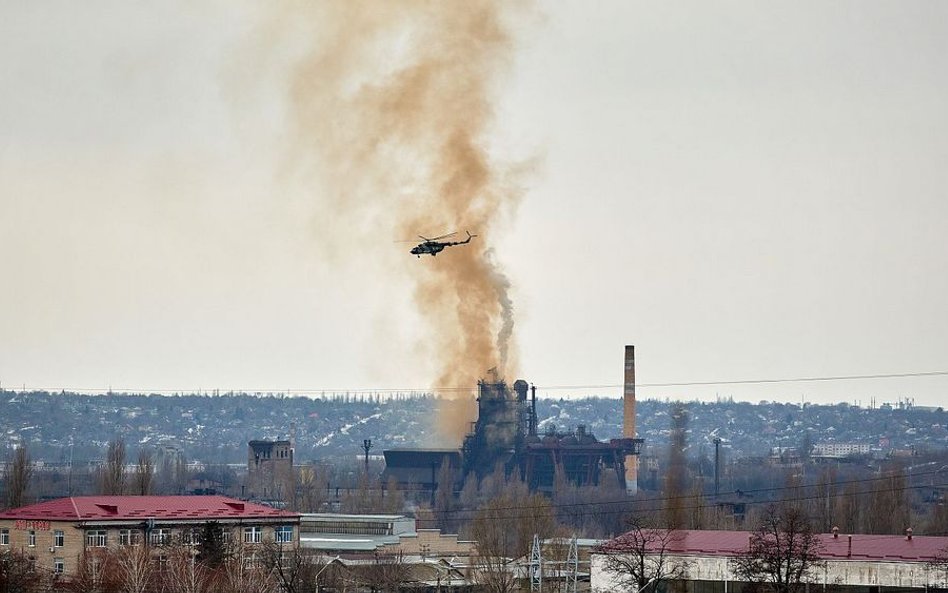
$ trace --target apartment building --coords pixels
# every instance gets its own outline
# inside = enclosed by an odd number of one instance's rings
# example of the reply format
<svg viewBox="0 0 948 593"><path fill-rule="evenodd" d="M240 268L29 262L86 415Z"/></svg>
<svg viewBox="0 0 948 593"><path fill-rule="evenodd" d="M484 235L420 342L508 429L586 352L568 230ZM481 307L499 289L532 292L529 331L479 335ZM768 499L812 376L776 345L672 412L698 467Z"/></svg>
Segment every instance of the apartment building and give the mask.
<svg viewBox="0 0 948 593"><path fill-rule="evenodd" d="M197 543L197 535L205 524L212 521L221 526L225 540L253 546L269 541L294 545L299 545L299 514L221 496L89 496L58 499L0 512L0 553L10 550L19 551L35 561L37 567L68 576L76 573L83 552L141 544L159 548L174 544L192 545Z"/></svg>

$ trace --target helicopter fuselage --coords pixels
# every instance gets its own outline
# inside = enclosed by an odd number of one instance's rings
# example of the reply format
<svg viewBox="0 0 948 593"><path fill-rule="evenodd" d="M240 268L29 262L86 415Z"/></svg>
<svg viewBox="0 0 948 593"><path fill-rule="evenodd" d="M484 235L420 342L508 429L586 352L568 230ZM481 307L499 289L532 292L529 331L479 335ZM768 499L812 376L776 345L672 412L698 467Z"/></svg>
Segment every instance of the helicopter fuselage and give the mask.
<svg viewBox="0 0 948 593"><path fill-rule="evenodd" d="M436 240L456 234L453 233L432 239L428 239L422 236L421 237L424 241L411 249L410 253L419 257L424 254L435 256L449 246L463 245L469 243L473 237L477 236L467 232L467 239L463 241L440 241Z"/></svg>
<svg viewBox="0 0 948 593"><path fill-rule="evenodd" d="M447 245L446 243L432 242L424 242L411 249L411 253L419 256L423 254L428 254L435 256L439 253L444 250Z"/></svg>

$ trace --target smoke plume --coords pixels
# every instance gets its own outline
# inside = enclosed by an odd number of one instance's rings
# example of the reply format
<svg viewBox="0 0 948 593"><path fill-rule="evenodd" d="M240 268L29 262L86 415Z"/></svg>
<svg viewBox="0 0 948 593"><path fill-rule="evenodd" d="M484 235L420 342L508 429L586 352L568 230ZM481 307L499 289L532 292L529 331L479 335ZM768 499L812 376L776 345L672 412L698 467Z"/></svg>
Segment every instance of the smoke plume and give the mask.
<svg viewBox="0 0 948 593"><path fill-rule="evenodd" d="M513 3L487 0L456 2L324 0L282 16L283 27L304 28L309 40L293 73L290 113L298 168L313 168L331 199L320 201L322 219L355 232L384 225L400 238L437 235L457 229L462 240L466 229L478 236L469 245L448 248L436 257L425 256L408 270L414 284L414 301L428 328L439 370L432 384L436 388L466 388L472 393L476 380L492 367L512 381L516 370L513 306L509 295L510 283L488 248L500 222L510 216L520 196L516 167L492 162L489 143L492 85L511 59L512 45L508 27ZM443 407L437 423L446 443L460 441L475 413L473 398L466 397Z"/></svg>

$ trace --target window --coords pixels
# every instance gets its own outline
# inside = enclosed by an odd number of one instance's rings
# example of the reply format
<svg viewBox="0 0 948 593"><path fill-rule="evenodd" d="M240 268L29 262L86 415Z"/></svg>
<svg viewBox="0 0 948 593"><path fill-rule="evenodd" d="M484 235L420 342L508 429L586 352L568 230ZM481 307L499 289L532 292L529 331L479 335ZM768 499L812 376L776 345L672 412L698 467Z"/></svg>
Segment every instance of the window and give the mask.
<svg viewBox="0 0 948 593"><path fill-rule="evenodd" d="M28 546L31 547L35 547L36 543L36 534L35 530L29 530L28 533Z"/></svg>
<svg viewBox="0 0 948 593"><path fill-rule="evenodd" d="M121 529L119 532L119 544L123 546L138 545L141 539L139 530Z"/></svg>
<svg viewBox="0 0 948 593"><path fill-rule="evenodd" d="M222 531L222 540L224 544L230 544L233 540L233 530L224 528Z"/></svg>
<svg viewBox="0 0 948 593"><path fill-rule="evenodd" d="M151 530L150 539L150 543L153 545L166 545L171 543L171 530L166 528L156 528Z"/></svg>
<svg viewBox="0 0 948 593"><path fill-rule="evenodd" d="M201 533L200 529L194 528L184 528L181 532L181 542L186 545L199 545L201 538Z"/></svg>
<svg viewBox="0 0 948 593"><path fill-rule="evenodd" d="M9 545L10 541L9 540L9 529L0 529L0 545Z"/></svg>
<svg viewBox="0 0 948 593"><path fill-rule="evenodd" d="M279 526L274 528L275 536L275 543L289 543L293 542L293 526Z"/></svg>
<svg viewBox="0 0 948 593"><path fill-rule="evenodd" d="M86 547L105 547L107 544L107 534L106 530L88 530L86 533Z"/></svg>
<svg viewBox="0 0 948 593"><path fill-rule="evenodd" d="M56 530L54 533L54 547L64 547L64 531L60 530Z"/></svg>
<svg viewBox="0 0 948 593"><path fill-rule="evenodd" d="M260 543L262 538L262 527L244 527L243 542L246 543Z"/></svg>
<svg viewBox="0 0 948 593"><path fill-rule="evenodd" d="M63 558L55 558L53 564L53 570L55 574L63 574L65 565Z"/></svg>

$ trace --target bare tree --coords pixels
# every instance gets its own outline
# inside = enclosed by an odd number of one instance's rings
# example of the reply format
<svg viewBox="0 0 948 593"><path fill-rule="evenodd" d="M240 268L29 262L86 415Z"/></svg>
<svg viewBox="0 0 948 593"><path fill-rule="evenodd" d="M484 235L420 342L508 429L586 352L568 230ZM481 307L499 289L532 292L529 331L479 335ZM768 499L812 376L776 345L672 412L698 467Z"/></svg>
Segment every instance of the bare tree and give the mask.
<svg viewBox="0 0 948 593"><path fill-rule="evenodd" d="M874 482L870 488L868 499L868 511L864 515L865 523L863 533L882 534L901 534L907 527L911 526L911 507L907 485L907 479L902 466L896 463L891 465L882 474L882 479Z"/></svg>
<svg viewBox="0 0 948 593"><path fill-rule="evenodd" d="M116 563L122 584L122 588L125 593L148 593L151 589L155 575L155 568L148 548L143 544L119 548L116 553Z"/></svg>
<svg viewBox="0 0 948 593"><path fill-rule="evenodd" d="M162 574L162 579L166 589L175 593L204 593L210 590L212 579L211 569L197 560L197 551L187 545L178 544L171 547L167 550L168 557L167 567Z"/></svg>
<svg viewBox="0 0 948 593"><path fill-rule="evenodd" d="M675 530L654 527L651 521L641 517L634 517L628 521L628 531L598 549L606 554L604 570L612 575L613 583L622 590L640 591L649 585L657 589L661 583L684 579L688 569L688 563L671 554L673 544L678 534Z"/></svg>
<svg viewBox="0 0 948 593"><path fill-rule="evenodd" d="M312 465L306 465L299 468L299 472L297 480L298 492L296 510L300 512L320 512L324 504L328 502L329 497L327 492L328 484L327 473Z"/></svg>
<svg viewBox="0 0 948 593"><path fill-rule="evenodd" d="M125 442L121 439L116 439L108 443L106 459L105 464L101 470L100 483L100 489L102 494L107 495L121 495L125 493L126 485L125 469L126 451Z"/></svg>
<svg viewBox="0 0 948 593"><path fill-rule="evenodd" d="M33 468L28 451L25 446L20 445L14 452L12 461L8 467L8 472L6 477L7 487L6 505L10 508L17 508L25 505L27 501L27 497L33 472Z"/></svg>
<svg viewBox="0 0 948 593"><path fill-rule="evenodd" d="M41 582L43 576L36 570L34 562L22 552L14 550L5 550L0 553L0 592L15 592L30 593L41 590Z"/></svg>
<svg viewBox="0 0 948 593"><path fill-rule="evenodd" d="M471 537L476 543L476 555L472 562L475 568L475 580L492 593L508 593L516 589L516 577L510 566L514 553L517 536L509 527L508 509L513 506L511 497L501 495L491 500L479 510L471 526Z"/></svg>
<svg viewBox="0 0 948 593"><path fill-rule="evenodd" d="M745 581L769 585L774 593L794 593L801 590L817 568L822 565L819 554L821 545L807 517L800 507L792 505L777 506L771 505L767 510L761 524L750 536L747 551L735 559L735 572Z"/></svg>
<svg viewBox="0 0 948 593"><path fill-rule="evenodd" d="M834 506L834 511L835 525L845 532L856 533L861 532L863 523L862 518L865 513L863 495L860 491L860 485L854 482L845 485L842 493L836 497L836 502Z"/></svg>
<svg viewBox="0 0 948 593"><path fill-rule="evenodd" d="M262 567L272 575L281 591L285 593L310 593L315 591L316 565L311 554L308 554L297 545L289 544L282 544L269 541L264 544L259 552Z"/></svg>
<svg viewBox="0 0 948 593"><path fill-rule="evenodd" d="M555 513L549 500L540 494L530 496L522 482L514 480L508 483L509 488L505 493L495 497L480 508L472 522L470 530L472 539L477 542L474 563L476 570L476 580L490 591L496 593L505 593L516 589L516 573L512 569L512 561L529 553L534 534L544 540L555 535L556 527Z"/></svg>
<svg viewBox="0 0 948 593"><path fill-rule="evenodd" d="M239 543L234 545L220 569L220 578L218 584L222 592L231 593L275 593L278 589L271 573L263 567L255 550Z"/></svg>
<svg viewBox="0 0 948 593"><path fill-rule="evenodd" d="M133 484L133 490L135 494L142 495L149 495L153 493L154 474L155 468L153 452L149 449L143 447L139 452Z"/></svg>
<svg viewBox="0 0 948 593"><path fill-rule="evenodd" d="M401 554L376 554L371 564L360 566L356 574L356 582L363 587L367 587L372 591L396 592L401 590L403 586L411 581L411 571L409 565L405 563Z"/></svg>
<svg viewBox="0 0 948 593"><path fill-rule="evenodd" d="M384 493L383 508L384 512L388 514L400 514L404 512L405 508L405 496L399 489L397 480L394 476L390 476L385 485Z"/></svg>
<svg viewBox="0 0 948 593"><path fill-rule="evenodd" d="M348 490L343 496L340 505L340 510L345 513L377 513L382 512L384 507L382 497L381 484L376 480L371 480L365 472L361 472L357 486L354 490Z"/></svg>
<svg viewBox="0 0 948 593"><path fill-rule="evenodd" d="M185 494L189 482L191 478L191 473L188 467L188 463L186 458L182 453L175 458L174 475L174 493L180 495Z"/></svg>
<svg viewBox="0 0 948 593"><path fill-rule="evenodd" d="M812 503L815 516L818 517L819 524L816 526L821 530L828 533L835 525L833 512L836 495L836 469L832 467L822 469L819 475L816 486L816 498Z"/></svg>
<svg viewBox="0 0 948 593"><path fill-rule="evenodd" d="M77 593L117 593L122 590L122 584L121 573L117 566L116 557L110 550L103 550L98 549L83 551L80 556L77 573L66 583L67 590Z"/></svg>

